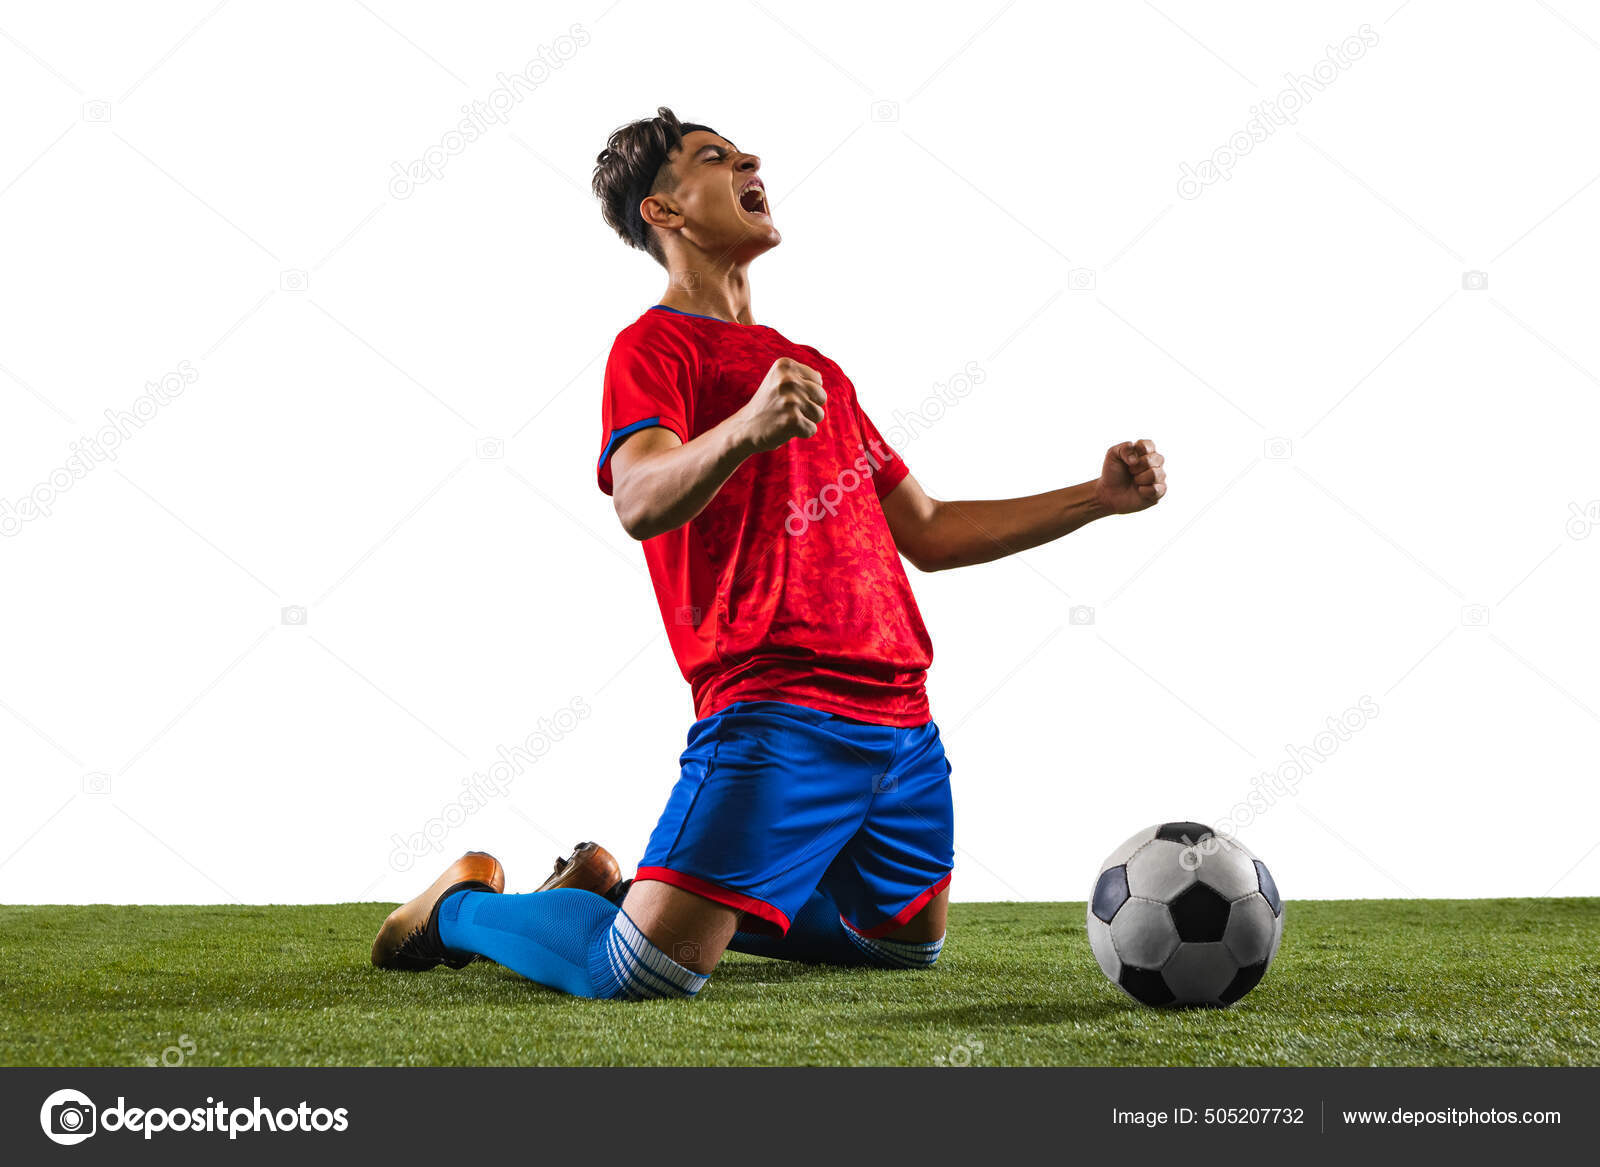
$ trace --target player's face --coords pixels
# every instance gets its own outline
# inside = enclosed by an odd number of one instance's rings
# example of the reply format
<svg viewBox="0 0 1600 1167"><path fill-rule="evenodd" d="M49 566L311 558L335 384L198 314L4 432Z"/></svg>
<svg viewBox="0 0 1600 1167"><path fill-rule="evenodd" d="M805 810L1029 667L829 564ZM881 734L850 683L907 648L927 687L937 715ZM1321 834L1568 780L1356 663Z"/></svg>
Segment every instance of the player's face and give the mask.
<svg viewBox="0 0 1600 1167"><path fill-rule="evenodd" d="M704 130L687 133L681 147L669 162L677 178L677 187L666 195L683 217L685 237L704 252L746 262L782 241L773 221L770 203L759 174L760 158L740 151L722 137Z"/></svg>

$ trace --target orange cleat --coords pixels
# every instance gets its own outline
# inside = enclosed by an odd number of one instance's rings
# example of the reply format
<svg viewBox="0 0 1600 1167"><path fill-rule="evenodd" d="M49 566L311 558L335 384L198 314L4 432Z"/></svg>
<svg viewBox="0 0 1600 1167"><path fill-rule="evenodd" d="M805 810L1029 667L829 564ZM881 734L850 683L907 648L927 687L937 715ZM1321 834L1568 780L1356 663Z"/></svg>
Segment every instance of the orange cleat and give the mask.
<svg viewBox="0 0 1600 1167"><path fill-rule="evenodd" d="M557 858L551 875L535 890L540 892L561 888L571 888L588 891L607 897L621 882L621 869L609 850L593 842L582 842L576 846L572 854L565 859Z"/></svg>
<svg viewBox="0 0 1600 1167"><path fill-rule="evenodd" d="M453 863L422 893L390 914L377 934L371 949L371 962L375 967L413 971L430 969L441 963L453 968L462 968L475 957L452 957L440 939L437 920L438 905L452 892L464 890L503 892L505 885L504 871L498 860L486 852L468 852Z"/></svg>

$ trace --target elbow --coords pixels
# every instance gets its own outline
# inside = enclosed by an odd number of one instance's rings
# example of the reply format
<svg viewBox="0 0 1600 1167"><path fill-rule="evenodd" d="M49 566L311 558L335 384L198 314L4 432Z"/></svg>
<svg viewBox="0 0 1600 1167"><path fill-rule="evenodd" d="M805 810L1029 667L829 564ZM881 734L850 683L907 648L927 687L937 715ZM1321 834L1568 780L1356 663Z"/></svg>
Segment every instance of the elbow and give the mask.
<svg viewBox="0 0 1600 1167"><path fill-rule="evenodd" d="M900 553L914 568L923 573L939 572L959 565L946 544L938 535L939 525L937 521L940 504L933 500L928 500L928 508L912 522L902 521L894 531L896 546Z"/></svg>
<svg viewBox="0 0 1600 1167"><path fill-rule="evenodd" d="M902 554L911 565L921 573L932 573L946 570L957 565L952 560L929 549L919 548L915 549L903 549Z"/></svg>
<svg viewBox="0 0 1600 1167"><path fill-rule="evenodd" d="M641 517L622 518L622 525L626 534L635 541L642 542L652 538L661 533L666 529Z"/></svg>
<svg viewBox="0 0 1600 1167"><path fill-rule="evenodd" d="M641 542L661 533L644 508L626 499L619 491L613 498L614 508L623 529L630 538Z"/></svg>

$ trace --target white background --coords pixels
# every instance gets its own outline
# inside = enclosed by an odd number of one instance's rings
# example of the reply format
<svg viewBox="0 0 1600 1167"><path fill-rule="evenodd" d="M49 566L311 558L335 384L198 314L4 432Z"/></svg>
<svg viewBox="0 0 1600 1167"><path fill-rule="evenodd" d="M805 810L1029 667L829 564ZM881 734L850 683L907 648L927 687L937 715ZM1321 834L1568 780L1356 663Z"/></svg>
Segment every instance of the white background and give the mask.
<svg viewBox="0 0 1600 1167"><path fill-rule="evenodd" d="M403 898L466 846L494 849L523 888L568 844L595 836L633 863L673 780L691 705L666 645L640 555L593 484L601 367L613 335L660 295L661 271L608 234L586 185L607 132L665 102L758 153L786 243L755 267L757 318L839 359L884 427L975 361L985 380L902 452L930 493L950 498L1022 494L1089 479L1111 442L1153 436L1170 459L1166 502L1000 564L912 579L937 647L930 694L956 769L959 900L1081 898L1106 850L1148 821L1222 817L1269 771L1366 696L1381 712L1242 832L1292 898L1600 893L1596 767L1596 477L1600 11L1582 3L1156 4L616 4L203 3L2 6L0 34L0 500L20 500L146 386L187 361L197 380L0 546L0 899L11 901L289 902ZM1363 24L1379 41L1195 199L1179 195L1180 163L1199 163ZM391 840L423 829L470 778L576 700L589 713L409 871ZM567 51L507 116L402 200L390 191L394 165L423 157L497 79Z"/></svg>

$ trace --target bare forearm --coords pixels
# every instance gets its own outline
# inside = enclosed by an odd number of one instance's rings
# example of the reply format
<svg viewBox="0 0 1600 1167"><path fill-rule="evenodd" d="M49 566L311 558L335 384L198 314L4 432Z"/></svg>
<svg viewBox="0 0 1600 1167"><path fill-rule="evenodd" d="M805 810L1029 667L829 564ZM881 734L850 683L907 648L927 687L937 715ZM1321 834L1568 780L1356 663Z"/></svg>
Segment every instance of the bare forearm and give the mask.
<svg viewBox="0 0 1600 1167"><path fill-rule="evenodd" d="M679 527L697 516L751 453L737 418L730 418L688 442L654 450L626 460L626 474L615 484L614 505L624 528L634 539L645 540Z"/></svg>
<svg viewBox="0 0 1600 1167"><path fill-rule="evenodd" d="M913 562L924 570L940 570L988 562L1055 540L1108 513L1097 500L1095 481L1015 499L932 502L932 509L918 536Z"/></svg>
<svg viewBox="0 0 1600 1167"><path fill-rule="evenodd" d="M909 473L883 498L884 510L898 550L920 570L933 571L987 562L1053 541L1103 516L1134 513L1155 505L1166 492L1165 460L1150 439L1116 444L1107 451L1099 479L1041 494L1004 500L941 502L930 497Z"/></svg>

